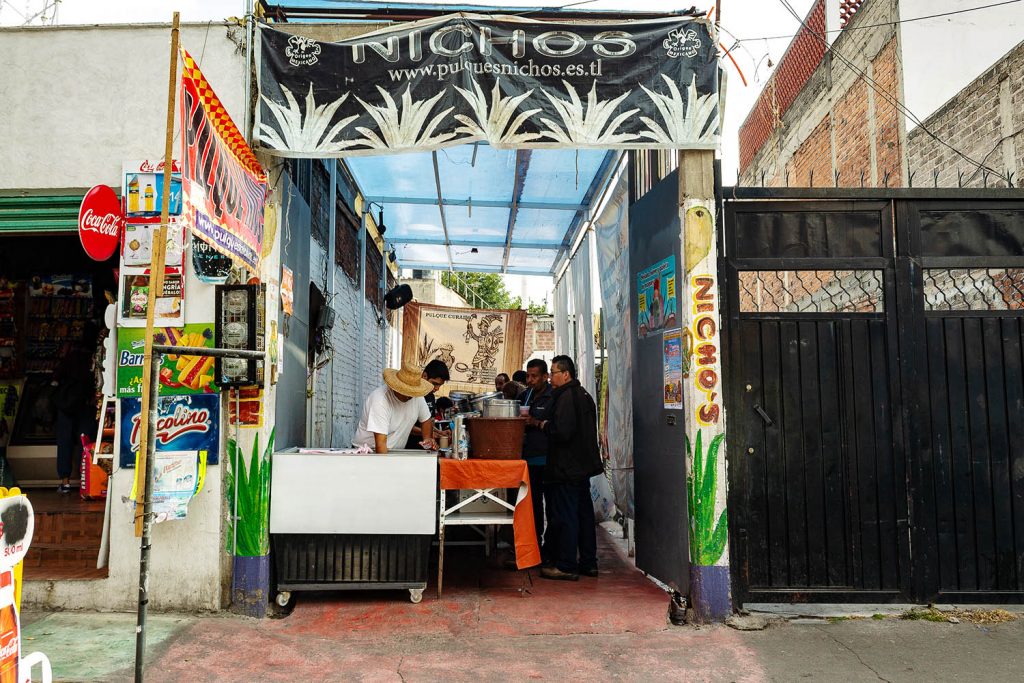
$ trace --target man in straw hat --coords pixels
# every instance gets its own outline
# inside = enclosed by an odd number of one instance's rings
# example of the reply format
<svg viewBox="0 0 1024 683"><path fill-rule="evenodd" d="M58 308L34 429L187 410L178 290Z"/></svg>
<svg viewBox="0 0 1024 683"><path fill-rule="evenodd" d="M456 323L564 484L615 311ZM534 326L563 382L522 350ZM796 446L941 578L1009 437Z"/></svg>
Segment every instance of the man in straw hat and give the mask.
<svg viewBox="0 0 1024 683"><path fill-rule="evenodd" d="M384 385L371 392L365 402L353 442L353 446L367 446L373 448L377 454L386 454L392 449L400 448L405 445L413 426L419 424L424 435L433 435L433 420L429 409L423 398L435 388L427 379L423 378L421 370L407 363L403 363L401 370L387 369L383 371ZM424 449L434 448L432 438L424 440Z"/></svg>

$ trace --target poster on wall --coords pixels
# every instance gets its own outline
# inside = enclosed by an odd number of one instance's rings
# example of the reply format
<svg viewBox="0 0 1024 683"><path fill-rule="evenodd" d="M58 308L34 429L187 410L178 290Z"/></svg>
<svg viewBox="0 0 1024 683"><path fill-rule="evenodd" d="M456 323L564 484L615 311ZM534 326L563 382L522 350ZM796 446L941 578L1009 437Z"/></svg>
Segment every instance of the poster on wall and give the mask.
<svg viewBox="0 0 1024 683"><path fill-rule="evenodd" d="M219 460L220 410L220 396L215 394L185 396L160 396L156 429L156 451L207 451L207 464L217 464ZM134 468L139 441L141 401L136 398L122 398L121 413L119 461L121 467Z"/></svg>
<svg viewBox="0 0 1024 683"><path fill-rule="evenodd" d="M165 165L164 161L139 160L123 162L122 196L125 217L129 223L160 223L165 190L164 185L164 175ZM179 215L182 210L181 170L178 161L174 160L172 164L169 211L169 215L174 216Z"/></svg>
<svg viewBox="0 0 1024 683"><path fill-rule="evenodd" d="M281 296L282 312L288 315L293 315L294 311L294 278L293 271L286 266L282 266L281 287Z"/></svg>
<svg viewBox="0 0 1024 683"><path fill-rule="evenodd" d="M663 337L664 409L683 409L682 384L683 379L682 372L682 337L680 329L665 330Z"/></svg>
<svg viewBox="0 0 1024 683"><path fill-rule="evenodd" d="M120 268L119 281L119 296L118 321L120 327L142 327L146 325L150 280L150 268ZM165 271L163 290L156 298L154 316L156 325L178 327L184 323L184 281L181 267L167 267Z"/></svg>
<svg viewBox="0 0 1024 683"><path fill-rule="evenodd" d="M511 374L522 367L523 360L526 312L521 310L500 310L455 308L413 303L405 307L403 317L403 360L421 368L432 360L440 359L450 368L450 389L462 386L493 390L495 376L500 373Z"/></svg>
<svg viewBox="0 0 1024 683"><path fill-rule="evenodd" d="M676 268L676 256L670 256L637 274L638 320L638 337L643 338L664 328L671 328L677 325Z"/></svg>
<svg viewBox="0 0 1024 683"><path fill-rule="evenodd" d="M264 212L267 189L267 176L235 124L192 57L182 49L184 65L181 81L180 116L183 168L183 218L186 228L203 239L219 252L236 260L253 270L259 270L264 236Z"/></svg>
<svg viewBox="0 0 1024 683"><path fill-rule="evenodd" d="M214 383L214 359L210 357L190 356L169 354L164 357L160 374L160 395L189 395L214 393L217 389ZM117 398L140 397L142 392L144 357L144 328L118 328L117 333ZM214 348L214 323L192 323L180 328L157 328L154 332L154 343L175 346L203 347Z"/></svg>
<svg viewBox="0 0 1024 683"><path fill-rule="evenodd" d="M156 522L185 519L187 515L187 506L198 490L200 479L200 463L201 451L158 451L154 460L154 485L152 491L152 504Z"/></svg>
<svg viewBox="0 0 1024 683"><path fill-rule="evenodd" d="M153 237L159 226L158 224L145 223L145 224L132 223L125 226L123 242L122 266L149 266L152 260L152 247ZM183 257L184 232L181 223L176 219L171 219L166 236L165 266L181 266Z"/></svg>
<svg viewBox="0 0 1024 683"><path fill-rule="evenodd" d="M227 409L228 415L227 422L229 426L254 427L263 427L263 388L256 386L249 387L232 387L229 392Z"/></svg>

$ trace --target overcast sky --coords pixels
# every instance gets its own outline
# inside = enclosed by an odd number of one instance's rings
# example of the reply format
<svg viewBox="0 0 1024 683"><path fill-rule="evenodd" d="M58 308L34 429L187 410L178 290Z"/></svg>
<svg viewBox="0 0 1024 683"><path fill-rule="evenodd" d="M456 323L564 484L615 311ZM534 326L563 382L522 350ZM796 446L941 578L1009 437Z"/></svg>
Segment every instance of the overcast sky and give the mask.
<svg viewBox="0 0 1024 683"><path fill-rule="evenodd" d="M749 85L744 86L735 68L727 59L728 79L722 147L723 179L726 184L734 183L738 161L737 134L739 127L771 72L768 63L777 64L791 38L764 40L770 36L790 36L800 25L783 7L779 0L722 0L721 41L730 51L742 70ZM57 7L57 21L61 24L168 22L174 9L180 11L183 22L194 22L244 15L245 2L240 0L62 0ZM669 7L683 8L695 3L698 8L710 9L713 3L703 2L674 4L666 0L598 0L577 5L580 9L663 10ZM23 24L22 15L32 16L51 3L40 0L0 0L0 25ZM544 278L527 278L525 291L527 298L540 299L550 286ZM501 0L500 5L506 7L564 6L567 2L546 2L542 0ZM803 17L814 0L791 0L792 5ZM524 290L519 278L509 278L509 286L517 294ZM446 0L431 0L436 4L467 4Z"/></svg>

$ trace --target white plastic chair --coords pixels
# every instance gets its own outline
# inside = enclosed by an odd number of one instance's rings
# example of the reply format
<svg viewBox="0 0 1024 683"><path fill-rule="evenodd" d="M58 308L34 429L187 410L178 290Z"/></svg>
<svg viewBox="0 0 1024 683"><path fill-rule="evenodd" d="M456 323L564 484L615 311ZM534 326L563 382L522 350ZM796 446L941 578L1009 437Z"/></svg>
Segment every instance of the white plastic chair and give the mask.
<svg viewBox="0 0 1024 683"><path fill-rule="evenodd" d="M52 672L51 665L46 655L41 652L33 652L28 655L20 659L19 669L21 681L18 683L32 683L32 671L36 665L40 665L42 674L41 679L42 683L52 683Z"/></svg>

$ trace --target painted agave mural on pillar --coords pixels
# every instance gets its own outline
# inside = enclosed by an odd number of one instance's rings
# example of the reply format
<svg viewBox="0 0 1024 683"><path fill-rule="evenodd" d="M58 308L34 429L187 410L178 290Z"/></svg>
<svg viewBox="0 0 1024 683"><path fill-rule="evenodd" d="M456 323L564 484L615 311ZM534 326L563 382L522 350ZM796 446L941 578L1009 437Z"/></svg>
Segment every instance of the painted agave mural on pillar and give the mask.
<svg viewBox="0 0 1024 683"><path fill-rule="evenodd" d="M697 430L695 444L691 445L688 435L685 440L688 461L693 463L692 471L687 475L687 488L689 519L689 544L692 563L699 566L713 566L721 559L727 540L727 512L724 506L716 521L715 514L717 490L719 450L726 434L717 434L711 440L705 453L703 449L703 431Z"/></svg>
<svg viewBox="0 0 1024 683"><path fill-rule="evenodd" d="M245 453L234 439L227 440L228 467L224 487L229 512L227 530L227 550L240 557L259 557L269 553L269 521L271 454L273 450L275 436L272 430L265 448L261 450L258 435L253 443L247 466ZM237 510L235 516L231 514L237 498Z"/></svg>

